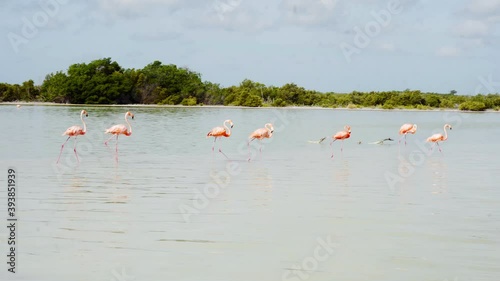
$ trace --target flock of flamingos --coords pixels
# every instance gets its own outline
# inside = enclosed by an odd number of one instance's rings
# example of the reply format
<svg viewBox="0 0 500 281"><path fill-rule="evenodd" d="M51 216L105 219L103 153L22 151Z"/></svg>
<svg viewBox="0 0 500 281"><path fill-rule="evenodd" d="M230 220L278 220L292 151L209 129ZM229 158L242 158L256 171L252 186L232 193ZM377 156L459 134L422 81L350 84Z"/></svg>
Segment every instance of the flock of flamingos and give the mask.
<svg viewBox="0 0 500 281"><path fill-rule="evenodd" d="M118 135L130 136L132 133L132 127L128 120L128 116L134 119L134 115L130 112L125 112L125 121L128 126L121 124L115 125L109 128L104 132L107 134L111 134L111 137L104 142L105 146L114 136L116 139L115 148L116 152L116 158L117 160L118 148ZM74 151L77 161L79 161L76 149L77 137L86 133L86 125L83 116L88 117L88 114L86 110L82 110L80 114L80 118L83 124L83 128L79 126L70 126L63 134L63 136L69 136L63 144L57 161L58 164L65 145L72 136L75 140L74 145ZM234 125L231 120L224 120L223 126L215 127L206 134L207 138L214 137L214 142L212 148L214 152L215 144L218 138L231 136L231 129ZM250 142L256 139L260 141L265 138L271 138L274 131L273 125L271 123L267 123L264 127L256 130L249 135L248 142L248 149L250 145ZM330 147L332 147L332 153L331 158L334 158L332 143L338 140L342 141L341 146L341 152L343 149L343 141L351 136L351 127L347 124L343 130L338 132L332 136L332 140L330 143ZM436 144L438 147L440 152L442 152L438 142L446 141L448 137L446 128L452 129L452 125L446 124L444 126L444 134L434 134L427 138L427 142L433 142L432 150ZM406 146L406 134L415 134L417 128L417 124L403 124L398 133L403 136L399 140L399 144L404 137L405 144ZM219 152L223 154L227 159L227 157L219 147ZM262 147L261 145L259 151L261 152ZM251 160L249 156L248 161ZM324 140L323 138L320 142Z"/></svg>

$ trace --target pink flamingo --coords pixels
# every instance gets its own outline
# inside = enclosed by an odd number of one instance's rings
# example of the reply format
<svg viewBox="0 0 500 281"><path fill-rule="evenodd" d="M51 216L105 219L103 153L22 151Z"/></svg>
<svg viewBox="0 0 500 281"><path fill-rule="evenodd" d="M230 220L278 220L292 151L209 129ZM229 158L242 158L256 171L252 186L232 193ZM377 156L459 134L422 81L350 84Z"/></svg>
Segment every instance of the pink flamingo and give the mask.
<svg viewBox="0 0 500 281"><path fill-rule="evenodd" d="M262 151L262 144L261 140L265 138L271 138L273 134L274 130L273 125L270 123L266 123L264 127L265 128L260 128L254 131L254 132L250 134L247 147L248 147L248 151L249 155L248 161L250 161L250 150L249 145L250 147L250 142L254 140L254 139L258 139L260 144L259 152L261 153Z"/></svg>
<svg viewBox="0 0 500 281"><path fill-rule="evenodd" d="M330 146L332 150L332 153L331 158L335 157L334 156L333 152L333 148L332 144L337 140L341 140L342 141L341 146L341 153L343 150L343 142L344 140L349 138L351 133L351 127L348 125L347 124L344 128L344 130L342 131L337 132L333 137L332 135L332 141L330 142Z"/></svg>
<svg viewBox="0 0 500 281"><path fill-rule="evenodd" d="M417 125L416 124L412 124L406 123L408 124L403 124L400 129L399 132L400 135L404 135L399 139L398 144L400 144L400 143L404 136L405 142L405 146L406 144L406 136L408 133L415 134L415 133L417 129Z"/></svg>
<svg viewBox="0 0 500 281"><path fill-rule="evenodd" d="M214 140L213 144L212 151L214 151L215 144L217 139L221 137L230 137L231 133L230 129L234 126L233 122L230 120L225 120L223 123L223 127L214 127L212 130L207 133L207 138L214 136ZM228 158L222 151L220 147L219 148L219 152L221 153ZM227 127L226 123L230 123L230 128L229 127Z"/></svg>
<svg viewBox="0 0 500 281"><path fill-rule="evenodd" d="M133 120L135 115L130 112L126 112L125 115L125 120L129 127L127 128L125 125L121 124L115 125L111 127L104 132L107 134L112 134L112 136L104 142L105 146L115 135L116 137L116 146L115 144L116 150L116 160L118 157L118 150L117 146L118 142L118 137L121 133L122 134L126 136L130 136L132 133L132 129L130 124L128 121L127 117L129 117L130 116Z"/></svg>
<svg viewBox="0 0 500 281"><path fill-rule="evenodd" d="M60 152L58 159L56 163L58 163L60 159L64 146L72 136L75 138L74 147L74 152L76 156L77 161L79 162L79 161L76 149L77 137L77 136L81 135L85 135L86 131L86 125L83 119L84 114L88 118L88 114L86 110L82 110L80 114L80 117L83 124L83 129L79 126L72 126L67 129L62 135L64 136L67 135L68 137L64 143L62 144Z"/></svg>
<svg viewBox="0 0 500 281"><path fill-rule="evenodd" d="M444 136L441 134L435 134L429 137L429 138L425 141L434 143L430 149L432 150L435 145L437 144L438 147L440 152L442 153L442 151L439 145L439 142L444 141L446 141L448 137L447 133L446 128L448 128L451 130L452 130L452 126L448 124L445 124L444 127Z"/></svg>

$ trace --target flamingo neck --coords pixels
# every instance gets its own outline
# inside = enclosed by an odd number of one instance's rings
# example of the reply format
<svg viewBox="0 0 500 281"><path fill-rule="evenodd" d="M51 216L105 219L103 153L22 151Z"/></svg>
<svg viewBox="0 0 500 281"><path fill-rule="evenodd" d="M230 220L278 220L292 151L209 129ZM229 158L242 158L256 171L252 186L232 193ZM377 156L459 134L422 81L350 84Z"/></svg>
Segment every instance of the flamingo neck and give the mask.
<svg viewBox="0 0 500 281"><path fill-rule="evenodd" d="M267 124L266 123L265 127L268 131L272 131L272 129L268 127L271 127Z"/></svg>
<svg viewBox="0 0 500 281"><path fill-rule="evenodd" d="M447 137L446 124L444 127L444 134L445 132L444 139L442 140L447 140L448 135Z"/></svg>
<svg viewBox="0 0 500 281"><path fill-rule="evenodd" d="M231 130L230 129L226 124L226 122L223 123L225 124L223 124L226 131L226 133L229 137L231 134Z"/></svg>
<svg viewBox="0 0 500 281"><path fill-rule="evenodd" d="M129 136L132 132L132 128L130 123L129 122L127 117L128 117L127 113L125 116L125 120L129 127Z"/></svg>
<svg viewBox="0 0 500 281"><path fill-rule="evenodd" d="M86 132L86 124L83 118L83 111L81 114L81 120L83 124L83 128L84 126L83 131L85 134Z"/></svg>

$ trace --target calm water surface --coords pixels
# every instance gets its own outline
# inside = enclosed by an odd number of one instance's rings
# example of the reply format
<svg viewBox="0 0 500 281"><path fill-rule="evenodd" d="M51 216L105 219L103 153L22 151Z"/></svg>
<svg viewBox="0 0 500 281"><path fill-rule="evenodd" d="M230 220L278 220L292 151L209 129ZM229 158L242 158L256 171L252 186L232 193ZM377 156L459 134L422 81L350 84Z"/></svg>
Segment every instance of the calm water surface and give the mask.
<svg viewBox="0 0 500 281"><path fill-rule="evenodd" d="M150 108L122 107L86 107L88 134L79 138L77 148L81 162L77 164L72 149L74 140L68 141L59 165L55 164L61 145L66 138L60 135L71 125L81 125L79 114L81 107L25 106L0 106L1 123L0 160L5 180L7 167L15 167L18 173L18 262L16 275L8 274L5 262L0 271L0 280L249 280L352 280L459 281L500 280L500 160L499 156L500 113L350 111L319 109ZM114 124L124 123L123 116L128 109L135 114L132 137L119 137L117 164L114 143L104 147L104 130ZM272 139L263 142L262 154L258 154L258 142L251 146L253 161L247 162L247 135L268 122L274 122L275 133ZM212 127L221 125L225 119L232 119L235 125L231 137L219 143L229 159L211 149L213 140L204 137ZM340 153L340 143L333 143L335 158L330 160L329 138L322 144L307 143L341 130L346 123L352 127L352 137L344 142L344 151ZM399 147L397 141L386 145L375 145L367 143L390 137L397 140L400 125L407 122L419 124L417 134L408 136L408 145ZM448 140L442 144L443 153L430 153L424 139L436 132L441 132L445 122L452 125ZM0 243L4 260L7 247L6 228L1 227ZM6 214L6 184L2 179L1 205Z"/></svg>

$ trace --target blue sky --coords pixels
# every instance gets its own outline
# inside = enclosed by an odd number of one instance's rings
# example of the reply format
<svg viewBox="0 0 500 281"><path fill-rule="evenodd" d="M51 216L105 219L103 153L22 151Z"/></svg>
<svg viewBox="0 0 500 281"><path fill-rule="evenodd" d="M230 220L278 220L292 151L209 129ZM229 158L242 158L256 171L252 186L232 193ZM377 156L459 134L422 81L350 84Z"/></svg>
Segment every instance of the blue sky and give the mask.
<svg viewBox="0 0 500 281"><path fill-rule="evenodd" d="M0 52L1 82L16 83L32 79L39 85L48 73L64 70L73 63L89 62L97 58L110 57L125 68L141 68L155 60L168 64L172 63L201 73L202 78L225 86L236 85L246 78L277 87L292 82L309 89L340 92L418 89L423 91L448 92L453 89L463 94L493 91L500 92L500 0L460 0L456 1L406 0L288 0L93 0L86 1L58 0L14 1L0 1Z"/></svg>

